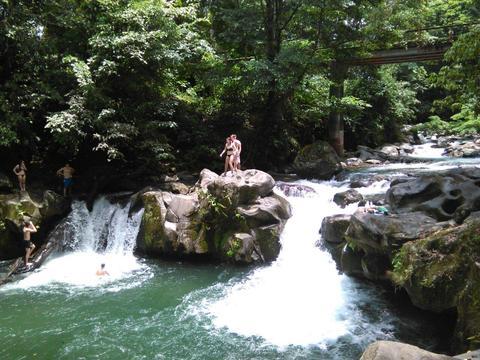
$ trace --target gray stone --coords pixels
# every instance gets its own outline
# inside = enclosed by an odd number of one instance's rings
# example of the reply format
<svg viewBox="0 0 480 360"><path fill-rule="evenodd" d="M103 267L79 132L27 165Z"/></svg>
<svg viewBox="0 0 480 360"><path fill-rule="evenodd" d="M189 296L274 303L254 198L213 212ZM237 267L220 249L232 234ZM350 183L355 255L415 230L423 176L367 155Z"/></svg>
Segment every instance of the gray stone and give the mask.
<svg viewBox="0 0 480 360"><path fill-rule="evenodd" d="M444 360L453 359L449 356L432 353L412 345L390 341L376 341L368 346L360 359L361 360Z"/></svg>
<svg viewBox="0 0 480 360"><path fill-rule="evenodd" d="M293 166L295 171L299 176L311 178L324 179L330 179L336 174L341 171L340 159L333 148L325 141L319 141L312 144L305 146L298 154L294 161Z"/></svg>
<svg viewBox="0 0 480 360"><path fill-rule="evenodd" d="M339 215L328 216L323 219L320 231L323 240L330 243L339 244L344 242L344 236L350 223L350 219L351 215L343 214L337 214Z"/></svg>
<svg viewBox="0 0 480 360"><path fill-rule="evenodd" d="M336 204L344 208L349 204L357 202L363 200L363 197L357 190L351 189L348 190L343 192L337 193L334 195L333 200Z"/></svg>
<svg viewBox="0 0 480 360"><path fill-rule="evenodd" d="M276 187L280 189L286 196L301 197L309 196L310 194L314 194L317 192L311 187L306 185L281 182L277 182Z"/></svg>
<svg viewBox="0 0 480 360"><path fill-rule="evenodd" d="M393 157L397 157L400 155L398 146L393 145L386 145L382 147L378 150L384 153L388 156Z"/></svg>
<svg viewBox="0 0 480 360"><path fill-rule="evenodd" d="M240 171L233 176L219 176L204 168L196 185L191 193L184 195L158 191L150 191L137 196L143 203L145 209L137 239L137 249L147 254L180 258L185 257L199 257L239 263L248 263L258 261L271 261L277 258L280 248L280 236L286 221L291 215L291 208L287 200L273 192L274 180L269 174L256 170Z"/></svg>

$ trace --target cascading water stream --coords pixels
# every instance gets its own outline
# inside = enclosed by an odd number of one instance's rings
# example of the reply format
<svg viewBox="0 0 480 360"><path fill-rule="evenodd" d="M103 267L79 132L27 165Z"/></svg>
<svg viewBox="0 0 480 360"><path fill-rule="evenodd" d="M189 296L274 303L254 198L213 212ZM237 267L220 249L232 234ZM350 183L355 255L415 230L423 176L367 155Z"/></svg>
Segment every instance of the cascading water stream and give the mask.
<svg viewBox="0 0 480 360"><path fill-rule="evenodd" d="M306 197L288 197L294 214L287 224L281 238L282 250L277 260L270 266L256 270L249 278L229 288L224 298L210 306L210 312L215 318L215 326L226 327L231 331L246 336L260 336L269 342L278 346L319 344L325 346L330 342L349 333L352 323L345 311L348 287L348 278L339 274L329 253L319 249L316 243L319 239L319 231L322 220L325 216L342 213L353 213L357 207L355 203L343 210L332 201L334 194L348 188L347 183L329 182L314 183L306 181L302 181L295 184L310 186L317 192ZM377 185L365 191L375 192Z"/></svg>
<svg viewBox="0 0 480 360"><path fill-rule="evenodd" d="M104 283L117 281L142 268L137 258L133 255L133 252L143 210L129 216L130 202L122 206L118 204L112 204L105 196L96 201L91 212L89 212L84 202L76 201L72 202L72 211L65 220L67 229L64 233L65 238L63 242L70 250L51 259L41 268L23 280L13 285L19 287L29 287L46 285L52 283L62 283L79 286L94 286ZM105 263L110 276L100 277L94 276L101 263Z"/></svg>
<svg viewBox="0 0 480 360"><path fill-rule="evenodd" d="M265 266L252 268L200 264L135 258L133 252L142 212L129 216L130 205L113 204L106 198L98 199L90 213L83 202L74 202L72 212L66 220L65 243L68 250L48 259L43 266L26 278L0 288L0 336L4 345L0 350L0 358L53 358L218 359L358 359L368 343L381 339L398 340L434 350L443 340L433 320L415 309L395 303L381 287L339 274L330 254L316 245L322 220L325 216L342 213L352 213L358 208L355 203L342 210L332 201L334 194L349 188L351 180L359 180L366 185L356 189L364 195L385 193L392 178L408 173L431 172L459 166L476 166L479 160L453 159L438 161L432 163L392 164L357 171L341 181L297 181L291 185L312 187L316 193L305 192L302 196L288 196L293 212L281 237L282 249L277 260ZM111 276L95 276L100 263L105 263Z"/></svg>

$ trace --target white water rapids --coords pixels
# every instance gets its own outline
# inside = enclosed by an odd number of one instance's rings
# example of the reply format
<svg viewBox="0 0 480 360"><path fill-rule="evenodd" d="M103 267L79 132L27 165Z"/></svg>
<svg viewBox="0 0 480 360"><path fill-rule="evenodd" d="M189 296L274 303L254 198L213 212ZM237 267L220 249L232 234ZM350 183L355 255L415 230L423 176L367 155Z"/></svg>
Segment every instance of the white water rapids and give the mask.
<svg viewBox="0 0 480 360"><path fill-rule="evenodd" d="M362 287L354 280L338 273L330 254L315 245L320 239L319 231L323 217L335 214L355 212L357 203L342 209L332 202L334 194L348 189L350 181L310 181L302 180L295 183L313 188L315 193L299 197L287 197L293 209L292 218L288 220L281 238L282 248L278 259L271 264L241 274L229 280L218 278L193 285L181 278L180 269L189 267L177 262L174 267L167 263L151 261L146 264L133 254L142 211L129 216L130 205L113 204L105 197L96 201L90 213L83 202L74 202L72 211L66 220L72 235L67 242L72 250L55 256L25 279L6 285L4 289L20 289L47 288L57 292L77 288L119 290L139 286L134 291L140 292L141 274L155 275L162 284L173 280L176 286L184 286L188 295L171 294L171 288L165 288L160 292L151 284L147 284L143 290L147 299L165 298L163 307L148 306L131 310L148 314L137 324L139 329L149 322L154 339L158 337L156 332L183 322L184 326L166 340L165 345L176 336L175 348L183 344L185 335L191 328L198 334L197 323L208 330L208 336L194 340L199 343L225 341L226 347L238 340L232 334L239 334L245 342L237 342L243 347L252 338L259 338L279 349L294 345L327 349L333 343L338 343L339 354L345 344L359 344L360 349L376 339L395 339L395 315L375 298L377 289L370 285ZM432 163L394 164L367 169L357 174L368 178L380 173L403 175L407 172L433 171L461 166L476 166L478 159L463 160L445 160ZM364 195L384 193L388 189L390 180L380 178L371 185L356 189ZM435 157L428 146L414 152L417 157ZM94 274L102 262L111 276L98 277ZM199 279L196 269L185 271L193 277L192 284ZM171 318L160 316L168 313ZM256 349L249 349L253 355ZM210 268L205 272L210 276Z"/></svg>
<svg viewBox="0 0 480 360"><path fill-rule="evenodd" d="M297 183L313 187L317 193L306 197L289 197L293 212L293 216L287 223L281 238L282 250L277 260L270 266L256 270L247 280L233 286L224 298L210 306L210 312L214 317L216 327L227 327L230 331L246 336L260 336L270 343L279 346L295 345L326 344L349 332L351 325L345 306L351 289L348 278L339 274L329 252L320 249L315 245L320 236L319 231L323 218L328 215L354 212L358 205L353 204L342 210L333 201L334 193L347 190L349 184L333 182L316 183L307 181L301 181ZM383 181L363 190L363 193L376 192L378 188L389 184Z"/></svg>
<svg viewBox="0 0 480 360"><path fill-rule="evenodd" d="M107 283L112 283L129 276L134 272L143 268L138 259L133 255L133 251L143 211L138 212L129 217L130 202L123 206L112 204L103 196L95 202L93 209L89 212L84 202L76 201L72 202L72 211L66 219L70 231L65 232L72 237L64 240L74 251L60 254L46 262L42 267L24 279L8 286L22 288L38 287L42 285L63 283L67 285L71 285L84 287L101 285ZM106 269L110 276L96 276L96 272L102 263L106 264Z"/></svg>

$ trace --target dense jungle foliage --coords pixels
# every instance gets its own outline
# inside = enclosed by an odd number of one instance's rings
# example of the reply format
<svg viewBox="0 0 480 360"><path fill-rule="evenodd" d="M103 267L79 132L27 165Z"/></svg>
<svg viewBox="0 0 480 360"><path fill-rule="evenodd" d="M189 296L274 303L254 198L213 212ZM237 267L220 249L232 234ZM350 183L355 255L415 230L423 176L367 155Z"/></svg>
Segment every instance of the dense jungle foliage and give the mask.
<svg viewBox="0 0 480 360"><path fill-rule="evenodd" d="M223 167L219 155L227 135L236 132L244 145L243 160L247 166L279 170L288 164L303 145L327 137L326 126L330 111L341 111L345 120L345 144L349 150L360 144L374 146L399 140L401 125L412 124L435 131L468 133L480 130L480 0L157 0L48 0L18 1L0 0L0 159L6 171L21 157L40 167L56 167L69 158L79 168L110 165L117 169L129 169L137 174L207 167L218 170ZM367 55L375 50L416 45L424 45L452 44L443 62L412 63L377 66L351 66L346 70L345 93L342 99L329 98L332 64Z"/></svg>

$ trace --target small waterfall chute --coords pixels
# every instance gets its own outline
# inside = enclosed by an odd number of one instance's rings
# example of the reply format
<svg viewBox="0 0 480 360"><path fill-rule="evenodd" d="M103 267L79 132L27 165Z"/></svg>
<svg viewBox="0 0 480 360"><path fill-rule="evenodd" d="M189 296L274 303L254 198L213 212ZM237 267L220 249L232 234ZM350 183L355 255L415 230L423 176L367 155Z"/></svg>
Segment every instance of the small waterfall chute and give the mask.
<svg viewBox="0 0 480 360"><path fill-rule="evenodd" d="M130 201L125 204L112 202L107 197L101 197L95 202L92 211L88 211L86 203L81 201L73 201L72 206L72 211L57 227L50 235L46 244L56 244L55 249L64 250L52 256L46 264L26 278L18 282L18 287L28 287L45 285L51 283L65 283L80 286L95 286L103 282L118 280L141 268L141 264L133 253L143 211L142 209L129 215ZM106 264L110 276L100 279L94 275L101 263Z"/></svg>

